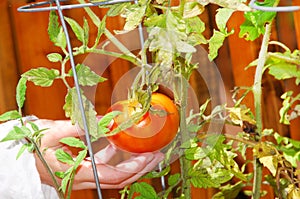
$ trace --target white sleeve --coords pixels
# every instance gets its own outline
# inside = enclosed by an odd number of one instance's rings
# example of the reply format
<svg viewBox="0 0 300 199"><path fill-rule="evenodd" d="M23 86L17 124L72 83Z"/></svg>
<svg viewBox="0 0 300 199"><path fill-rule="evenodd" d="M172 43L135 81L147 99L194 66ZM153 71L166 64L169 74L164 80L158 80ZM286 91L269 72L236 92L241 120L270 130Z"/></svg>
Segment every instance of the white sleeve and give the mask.
<svg viewBox="0 0 300 199"><path fill-rule="evenodd" d="M24 152L17 160L16 157L19 150L23 144L21 141L7 141L5 142L0 142L0 195L0 199L57 199L58 197L54 188L41 183L40 177L36 167L34 155L26 150ZM0 139L1 141L14 126L20 126L20 121L13 120L2 124L0 124Z"/></svg>

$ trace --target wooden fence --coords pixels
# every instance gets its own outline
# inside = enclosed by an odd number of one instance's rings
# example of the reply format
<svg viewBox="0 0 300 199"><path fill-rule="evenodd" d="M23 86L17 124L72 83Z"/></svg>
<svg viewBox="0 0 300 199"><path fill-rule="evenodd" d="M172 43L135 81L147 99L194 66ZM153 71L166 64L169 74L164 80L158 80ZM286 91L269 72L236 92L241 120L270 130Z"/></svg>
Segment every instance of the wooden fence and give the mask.
<svg viewBox="0 0 300 199"><path fill-rule="evenodd" d="M1 26L0 31L0 113L16 108L15 97L15 88L20 75L31 68L43 66L48 67L60 67L47 60L46 55L57 50L49 40L47 32L48 18L48 12L26 13L21 13L17 11L18 7L26 4L26 0L2 0L0 3L0 22ZM228 94L236 86L251 86L253 82L254 69L251 68L246 71L244 69L251 61L257 58L259 49L259 43L248 42L238 37L238 25L242 23L244 19L241 13L235 13L228 23L228 29L235 28L235 33L226 40L225 44L220 50L219 55L215 62L222 76ZM265 75L263 83L264 95L263 101L264 123L266 128L271 127L282 134L300 140L300 120L298 119L293 121L290 127L278 124L278 112L281 105L280 95L287 90L292 90L299 92L299 87L295 87L294 80L286 80L283 85L270 76ZM64 119L65 117L62 108L66 91L61 82L56 82L51 88L40 88L30 84L28 87L27 98L25 106L25 113L36 115L41 118L56 119ZM300 48L300 12L292 13L279 13L276 22L273 27L272 37L284 43L291 49ZM103 76L109 80L101 85L101 97L96 99L97 110L101 115L110 106L112 91L121 76L129 70L133 66L121 60L116 60L104 71ZM211 6L203 15L203 20L211 24L205 32L206 36L211 35L211 31L214 23L212 20L217 6ZM72 199L89 198L96 198L96 192L93 190L86 190L82 191L74 191L72 195ZM192 77L191 83L197 95L203 99L206 95L202 88L202 84L197 77ZM193 191L193 198L211 198L214 191L213 189L205 190L198 189ZM118 18L110 18L107 23L110 29L121 29L124 20ZM84 14L83 9L65 10L65 14L81 21ZM103 198L118 198L118 190L103 190ZM253 100L251 96L244 100L248 106L253 109ZM291 1L282 1L284 6L289 3L300 4L298 0ZM96 11L101 17L106 11L99 9ZM108 58L103 57L103 62L109 62ZM85 56L75 60L78 61L84 60ZM271 193L267 198L274 198ZM229 104L231 100L227 94Z"/></svg>

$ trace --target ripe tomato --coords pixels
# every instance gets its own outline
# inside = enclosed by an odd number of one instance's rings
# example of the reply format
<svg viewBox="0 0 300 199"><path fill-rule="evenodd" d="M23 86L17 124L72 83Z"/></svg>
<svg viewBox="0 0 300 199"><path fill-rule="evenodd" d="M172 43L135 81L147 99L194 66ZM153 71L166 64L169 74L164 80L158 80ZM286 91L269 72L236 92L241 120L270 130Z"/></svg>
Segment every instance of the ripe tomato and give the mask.
<svg viewBox="0 0 300 199"><path fill-rule="evenodd" d="M161 149L167 145L173 140L177 133L179 125L179 114L176 106L170 98L160 93L153 93L151 101L151 107L143 117L139 121L135 123L130 127L114 135L107 137L110 142L119 148L123 150L135 153L153 152ZM137 106L138 103L125 100L116 103L109 108L107 112L116 111L121 111L122 113L114 118L109 127L111 131L118 127L118 125L128 120L133 113L140 109Z"/></svg>

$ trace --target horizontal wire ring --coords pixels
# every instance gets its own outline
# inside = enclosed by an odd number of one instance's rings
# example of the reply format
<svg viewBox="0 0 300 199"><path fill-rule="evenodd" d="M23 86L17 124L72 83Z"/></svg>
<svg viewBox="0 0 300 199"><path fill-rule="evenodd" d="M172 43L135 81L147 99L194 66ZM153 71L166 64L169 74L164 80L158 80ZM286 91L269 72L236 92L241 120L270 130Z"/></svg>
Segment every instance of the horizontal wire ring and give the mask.
<svg viewBox="0 0 300 199"><path fill-rule="evenodd" d="M256 0L251 0L249 4L249 8L250 7L254 9L263 11L272 12L291 12L300 10L300 6L282 6L274 7L260 6L256 4L255 5Z"/></svg>
<svg viewBox="0 0 300 199"><path fill-rule="evenodd" d="M54 6L51 6L49 5L53 3L54 5L53 1L46 1L42 2L39 2L27 5L22 6L17 9L20 12L36 12L45 11L58 10L58 7L53 5ZM81 8L85 7L89 7L105 5L110 5L120 3L131 2L134 0L110 0L108 1L102 1L93 3L75 4L62 5L61 4L60 9L64 10L67 9ZM60 2L64 2L68 0L59 0ZM43 7L41 7L46 5L48 5L50 6Z"/></svg>

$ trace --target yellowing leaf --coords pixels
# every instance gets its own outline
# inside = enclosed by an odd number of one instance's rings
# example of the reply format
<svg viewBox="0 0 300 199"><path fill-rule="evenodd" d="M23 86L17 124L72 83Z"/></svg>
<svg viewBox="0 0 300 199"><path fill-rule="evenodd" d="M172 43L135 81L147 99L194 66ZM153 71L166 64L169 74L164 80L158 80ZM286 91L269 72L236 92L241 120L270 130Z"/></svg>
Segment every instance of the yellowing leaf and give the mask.
<svg viewBox="0 0 300 199"><path fill-rule="evenodd" d="M277 175L276 174L278 163L277 158L274 158L274 156L267 156L259 158L259 161L270 171L273 176Z"/></svg>
<svg viewBox="0 0 300 199"><path fill-rule="evenodd" d="M256 122L253 118L251 112L249 108L239 107L231 107L233 108L228 108L226 109L230 112L229 113L230 118L234 124L238 124L238 125L242 126L244 121L249 122L251 124L256 124Z"/></svg>

